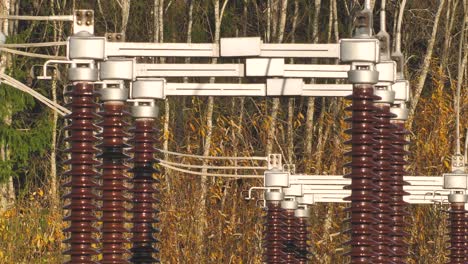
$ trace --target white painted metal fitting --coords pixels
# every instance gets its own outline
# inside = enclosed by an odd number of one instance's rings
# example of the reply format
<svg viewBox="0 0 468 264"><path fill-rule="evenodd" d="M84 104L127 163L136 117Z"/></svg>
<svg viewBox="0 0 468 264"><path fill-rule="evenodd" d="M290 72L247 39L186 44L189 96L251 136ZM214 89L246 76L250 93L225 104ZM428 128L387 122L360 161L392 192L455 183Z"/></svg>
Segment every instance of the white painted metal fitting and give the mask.
<svg viewBox="0 0 468 264"><path fill-rule="evenodd" d="M273 191L266 191L265 194L265 200L268 201L282 201L284 198L284 194L283 192Z"/></svg>
<svg viewBox="0 0 468 264"><path fill-rule="evenodd" d="M386 103L390 104L394 102L395 96L395 92L390 90L384 89L378 89L377 86L374 90L374 94L379 97L381 98L376 100L373 102L380 103Z"/></svg>
<svg viewBox="0 0 468 264"><path fill-rule="evenodd" d="M68 48L67 52L69 60L78 59L105 60L105 47L106 39L103 37L96 37L90 33L85 31L82 31L68 38Z"/></svg>
<svg viewBox="0 0 468 264"><path fill-rule="evenodd" d="M128 89L122 86L123 87L102 87L102 88L98 90L98 92L102 101L126 101L128 98L129 93Z"/></svg>
<svg viewBox="0 0 468 264"><path fill-rule="evenodd" d="M294 210L298 208L298 203L294 200L285 200L281 201L281 208L285 209Z"/></svg>
<svg viewBox="0 0 468 264"><path fill-rule="evenodd" d="M159 112L159 108L155 104L154 100L150 100L146 101L141 100L139 101L134 101L134 103L131 107L131 113L134 118L148 118L153 119L158 117Z"/></svg>
<svg viewBox="0 0 468 264"><path fill-rule="evenodd" d="M468 201L468 196L465 194L453 193L455 194L450 194L448 197L449 202L452 203L467 203Z"/></svg>
<svg viewBox="0 0 468 264"><path fill-rule="evenodd" d="M295 217L302 218L309 218L311 213L309 208L303 208L299 207L301 208L296 209L294 213L295 213Z"/></svg>
<svg viewBox="0 0 468 264"><path fill-rule="evenodd" d="M293 185L289 185L291 186L287 188L283 188L283 193L284 191L285 196L301 196L303 195L302 186L303 185L297 184Z"/></svg>
<svg viewBox="0 0 468 264"><path fill-rule="evenodd" d="M158 79L139 79L133 83L132 88L132 98L137 99L165 99L166 79L156 78Z"/></svg>
<svg viewBox="0 0 468 264"><path fill-rule="evenodd" d="M264 173L264 181L265 187L289 187L289 173L275 168L276 169L266 170Z"/></svg>
<svg viewBox="0 0 468 264"><path fill-rule="evenodd" d="M390 108L390 112L396 116L391 119L395 120L405 121L407 120L409 115L409 111L406 107L404 102L401 102L401 105L397 106L393 106Z"/></svg>
<svg viewBox="0 0 468 264"><path fill-rule="evenodd" d="M340 43L340 61L345 63L360 62L378 63L380 60L380 55L379 40L372 38L365 39L341 39L339 43Z"/></svg>
<svg viewBox="0 0 468 264"><path fill-rule="evenodd" d="M112 59L105 61L99 63L100 67L100 80L134 80L134 67L135 59L122 59L112 58Z"/></svg>

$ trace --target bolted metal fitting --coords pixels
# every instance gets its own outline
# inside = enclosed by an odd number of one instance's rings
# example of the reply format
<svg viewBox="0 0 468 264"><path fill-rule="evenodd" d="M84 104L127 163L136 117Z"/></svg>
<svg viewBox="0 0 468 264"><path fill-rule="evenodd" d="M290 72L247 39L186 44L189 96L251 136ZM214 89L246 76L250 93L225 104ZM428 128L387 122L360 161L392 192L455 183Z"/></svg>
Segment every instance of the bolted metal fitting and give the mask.
<svg viewBox="0 0 468 264"><path fill-rule="evenodd" d="M265 187L289 187L289 173L279 169L275 168L271 169L264 172L264 181Z"/></svg>
<svg viewBox="0 0 468 264"><path fill-rule="evenodd" d="M283 192L267 190L264 195L266 201L280 201L284 200L284 194Z"/></svg>

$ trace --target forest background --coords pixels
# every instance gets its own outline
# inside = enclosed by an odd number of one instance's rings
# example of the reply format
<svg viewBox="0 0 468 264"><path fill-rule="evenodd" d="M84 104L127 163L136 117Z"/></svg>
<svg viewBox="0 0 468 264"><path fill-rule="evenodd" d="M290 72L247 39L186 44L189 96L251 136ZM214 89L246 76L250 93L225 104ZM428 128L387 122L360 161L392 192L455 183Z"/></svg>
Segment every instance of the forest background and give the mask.
<svg viewBox="0 0 468 264"><path fill-rule="evenodd" d="M265 42L302 43L336 43L340 38L351 37L354 12L362 9L363 1L353 0L112 0L79 1L68 0L0 0L1 15L69 15L73 9L93 9L95 13L95 30L98 36L110 31L124 33L127 41L144 42L218 42L220 37L261 36ZM263 156L267 153L282 153L286 163L296 164L296 171L313 174L343 174L347 148L344 143L348 137L344 132L348 126L345 120L347 102L341 98L186 98L170 98L160 103L161 115L158 124L160 148L185 153L209 156ZM66 120L30 96L2 83L0 89L0 223L0 263L61 263L64 247L62 198L66 155L65 131ZM439 175L450 170L450 158L454 151L455 133L454 97L457 85L461 86L461 107L462 141L468 124L468 94L463 76L467 75L467 32L467 0L429 0L421 1L387 1L387 29L395 37L398 18L402 18L401 45L406 58L405 73L412 86L411 116L407 126L411 132L410 137L408 175ZM194 176L163 169L160 178L160 256L162 263L261 263L262 217L264 212L253 203L245 201L242 192L253 186L260 186L262 181L253 179L225 179ZM447 222L446 205L412 206L408 224L410 250L409 263L445 263L447 251ZM347 238L342 234L345 204L321 204L313 206L311 223L313 263L341 263L344 249L341 245ZM67 88L66 69L59 68L51 82L37 81L30 76L31 67L44 63L44 59L15 55L2 48L0 69L55 101L64 104L67 99L62 95ZM7 35L7 43L30 43L65 40L70 34L69 22L8 21L0 18L2 32ZM64 47L28 48L28 52L64 56ZM166 160L194 164L199 160L160 155ZM378 32L380 1L373 1L375 26ZM184 59L153 59L160 62L184 62ZM219 171L223 173L244 173L240 171ZM313 63L298 59L296 63ZM337 63L321 59L325 63Z"/></svg>

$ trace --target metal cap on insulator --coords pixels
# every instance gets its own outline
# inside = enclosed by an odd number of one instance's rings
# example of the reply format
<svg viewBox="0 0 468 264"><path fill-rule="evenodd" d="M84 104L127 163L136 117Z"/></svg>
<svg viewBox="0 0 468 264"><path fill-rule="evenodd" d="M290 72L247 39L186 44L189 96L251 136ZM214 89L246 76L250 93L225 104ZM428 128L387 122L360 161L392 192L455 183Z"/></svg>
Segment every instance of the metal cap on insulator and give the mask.
<svg viewBox="0 0 468 264"><path fill-rule="evenodd" d="M294 210L298 208L298 202L294 200L285 200L281 201L281 208L286 209Z"/></svg>
<svg viewBox="0 0 468 264"><path fill-rule="evenodd" d="M374 95L378 96L381 99L377 99L373 102L378 103L384 103L391 104L394 102L395 96L395 92L391 90L385 89L379 89L377 86L376 89L374 91Z"/></svg>
<svg viewBox="0 0 468 264"><path fill-rule="evenodd" d="M126 101L128 98L128 94L129 92L127 88L125 88L123 82L120 82L114 86L110 86L110 84L104 83L102 84L102 88L99 89L98 92L102 101Z"/></svg>
<svg viewBox="0 0 468 264"><path fill-rule="evenodd" d="M296 209L294 213L295 217L302 218L309 218L311 213L309 208L306 208L300 207Z"/></svg>
<svg viewBox="0 0 468 264"><path fill-rule="evenodd" d="M113 58L99 63L100 67L100 80L134 80L134 70L135 60L133 59Z"/></svg>
<svg viewBox="0 0 468 264"><path fill-rule="evenodd" d="M409 111L404 102L400 102L402 103L398 106L393 106L390 108L390 112L395 115L397 116L393 117L392 116L392 120L398 120L405 121L407 120L409 115Z"/></svg>
<svg viewBox="0 0 468 264"><path fill-rule="evenodd" d="M448 201L451 203L467 203L468 201L468 195L461 193L453 193L448 195Z"/></svg>
<svg viewBox="0 0 468 264"><path fill-rule="evenodd" d="M159 108L155 105L155 101L154 100L150 100L144 101L140 100L135 102L134 103L131 107L131 113L134 118L148 118L153 119L158 117L159 112Z"/></svg>
<svg viewBox="0 0 468 264"><path fill-rule="evenodd" d="M72 65L68 70L68 80L73 81L82 81L93 82L98 81L98 70L93 66L95 65L91 63L84 67L80 67L77 65L72 63Z"/></svg>
<svg viewBox="0 0 468 264"><path fill-rule="evenodd" d="M264 181L265 187L289 187L289 173L284 171L277 168L273 168L264 172Z"/></svg>
<svg viewBox="0 0 468 264"><path fill-rule="evenodd" d="M352 70L348 71L348 79L350 83L355 84L375 84L378 82L379 76L379 72L374 70L366 69L355 69L357 70Z"/></svg>
<svg viewBox="0 0 468 264"><path fill-rule="evenodd" d="M265 194L265 200L268 201L282 201L284 198L284 194L283 192L273 191L266 191Z"/></svg>

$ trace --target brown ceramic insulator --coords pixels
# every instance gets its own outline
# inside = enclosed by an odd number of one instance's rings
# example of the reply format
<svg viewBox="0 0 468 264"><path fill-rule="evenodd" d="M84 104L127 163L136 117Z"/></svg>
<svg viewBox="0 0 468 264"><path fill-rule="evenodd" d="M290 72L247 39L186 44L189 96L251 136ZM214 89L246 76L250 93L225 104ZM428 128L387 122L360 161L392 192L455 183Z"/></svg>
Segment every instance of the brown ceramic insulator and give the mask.
<svg viewBox="0 0 468 264"><path fill-rule="evenodd" d="M376 111L376 121L375 126L377 130L374 136L376 143L374 147L376 154L374 158L376 165L375 169L376 175L374 182L376 186L375 192L376 200L373 202L377 210L375 214L376 221L374 227L376 231L373 237L375 244L374 251L376 256L372 263L378 264L393 263L391 259L393 252L391 248L392 240L391 216L392 210L390 203L391 196L390 195L392 178L391 173L392 168L391 164L393 156L392 157L393 141L394 137L393 132L393 126L389 119L396 116L390 112L390 105L382 103L375 103Z"/></svg>
<svg viewBox="0 0 468 264"><path fill-rule="evenodd" d="M310 225L307 218L302 218L296 217L295 219L297 224L296 225L295 245L296 247L295 251L295 255L297 263L310 263L310 257L309 257L311 253L309 244L310 238L310 234L309 229Z"/></svg>
<svg viewBox="0 0 468 264"><path fill-rule="evenodd" d="M465 245L466 239L466 212L464 207L464 203L451 203L451 207L449 211L449 218L450 224L449 228L450 230L449 234L450 238L450 245L449 249L450 253L449 259L451 260L447 263L454 264L466 264L466 249Z"/></svg>
<svg viewBox="0 0 468 264"><path fill-rule="evenodd" d="M154 148L155 140L154 119L137 119L135 122L135 127L130 130L134 133L131 142L133 146L129 151L134 154L132 159L133 167L130 171L133 175L131 181L133 185L130 191L133 205L130 211L132 214L131 222L133 226L131 230L132 237L131 238L132 245L131 250L132 255L130 260L133 263L143 264L156 263L160 261L153 256L160 251L154 245L159 241L153 236L160 231L153 226L158 222L157 215L159 211L154 207L158 201L154 197L157 191L154 185L158 182L152 175L160 172L154 168L156 161L154 154L157 150Z"/></svg>
<svg viewBox="0 0 468 264"><path fill-rule="evenodd" d="M395 263L402 264L407 263L406 259L408 255L408 245L406 241L409 235L405 230L407 223L404 218L409 215L408 210L408 203L404 200L404 196L410 194L404 190L404 186L409 184L404 180L406 162L405 157L408 153L405 149L405 146L409 144L405 137L409 133L405 128L404 121L396 120L390 121L393 125L392 156L391 167L392 165L391 175L392 179L390 193L390 205L392 209L391 216L391 225L392 231L391 236L392 240L392 244L391 248L393 252L392 257L392 261Z"/></svg>
<svg viewBox="0 0 468 264"><path fill-rule="evenodd" d="M284 239L282 232L282 214L283 210L280 205L280 201L269 201L267 204L267 210L265 218L264 228L263 249L263 261L270 264L278 263L282 263L283 257L286 254L283 250L283 243Z"/></svg>
<svg viewBox="0 0 468 264"><path fill-rule="evenodd" d="M101 220L102 224L101 230L102 234L101 242L102 246L101 252L103 256L99 263L106 264L124 264L129 263L124 255L129 252L126 249L127 240L124 235L129 231L124 227L127 220L125 216L126 210L125 204L128 199L124 196L127 190L125 183L127 180L126 172L128 168L124 163L129 157L124 154L124 148L129 147L125 143L127 122L124 120L128 114L125 111L125 106L123 102L105 102L102 106L102 112L98 113L102 116L102 120L99 124L102 128L102 132L98 136L102 137L102 142L98 146L103 152L97 157L102 159L102 165L98 167L102 170L102 184L101 188L102 214Z"/></svg>
<svg viewBox="0 0 468 264"><path fill-rule="evenodd" d="M344 188L351 190L351 196L344 199L351 202L350 207L346 209L350 216L347 220L350 229L346 231L350 236L350 240L345 243L351 248L346 254L350 257L351 264L360 263L372 263L376 256L374 251L375 243L373 236L376 232L374 224L376 222L375 213L377 209L375 205L376 197L374 190L378 189L374 181L376 177L376 173L374 169L377 165L374 159L376 152L374 148L376 141L374 138L376 131L375 124L376 120L375 115L375 108L373 102L377 98L374 94L374 90L372 85L354 85L352 95L346 98L352 101L352 105L346 109L352 112L352 116L346 120L351 123L351 129L346 131L352 137L346 144L351 144L351 151L346 155L351 156L351 162L345 165L351 169L350 173L343 177L351 179L351 184Z"/></svg>
<svg viewBox="0 0 468 264"><path fill-rule="evenodd" d="M70 125L64 128L69 131L69 137L65 140L69 143L69 147L66 151L70 153L71 158L64 163L70 166L70 170L64 173L71 179L63 185L68 188L69 192L63 197L69 201L64 207L70 213L63 219L71 224L63 231L69 233L69 238L63 242L69 245L69 249L63 253L70 256L70 260L66 263L75 264L84 264L95 263L94 258L98 253L93 246L99 242L94 234L99 231L93 226L97 220L95 212L98 209L95 200L98 198L94 191L98 185L94 178L99 175L94 168L99 163L95 158L98 151L94 147L98 139L93 135L99 128L93 124L97 116L96 111L97 105L94 100L94 85L86 83L78 83L66 95L71 97L71 101L68 105L72 112L66 117L70 119Z"/></svg>
<svg viewBox="0 0 468 264"><path fill-rule="evenodd" d="M282 256L283 263L297 263L298 260L296 256L297 248L296 244L297 234L297 220L294 214L294 210L288 209L283 209L280 217L281 221L280 226L280 230L283 243L282 250L284 253Z"/></svg>

